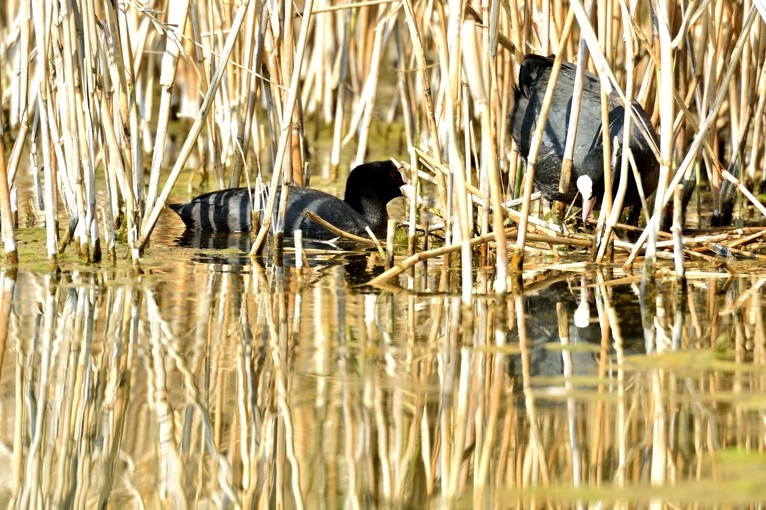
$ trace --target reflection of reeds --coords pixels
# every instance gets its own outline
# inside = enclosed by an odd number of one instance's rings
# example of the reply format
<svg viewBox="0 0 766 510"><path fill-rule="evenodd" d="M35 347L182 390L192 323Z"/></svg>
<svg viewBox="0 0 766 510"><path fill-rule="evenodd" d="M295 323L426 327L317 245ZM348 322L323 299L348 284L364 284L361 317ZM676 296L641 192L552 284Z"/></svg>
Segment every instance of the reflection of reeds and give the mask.
<svg viewBox="0 0 766 510"><path fill-rule="evenodd" d="M739 472L744 454L760 455L764 349L761 279L735 279L715 293L716 279L689 277L689 300L676 300L675 284L643 305L657 307L651 325L657 331L647 356L636 356L636 331L623 331L625 298L632 288L603 276L528 277L529 294L497 302L490 273L476 275L483 296L466 309L459 295L446 293L449 270L437 268L435 294L350 294L340 265L308 291L292 273L255 266L252 274L181 266L165 279L112 284L95 293L97 279L85 273L63 274L60 279L23 273L2 275L9 342L1 379L16 386L2 416L13 432L13 475L6 479L15 505L108 504L258 506L281 504L288 507L316 501L422 506L456 498L472 498L474 505L609 503L650 504L654 499L684 503L699 498L734 505L766 496L760 488L743 493L726 484L745 480L763 488L762 469ZM574 322L599 325L600 336L584 341ZM726 459L723 449L739 449L740 460ZM196 289L180 300L179 288ZM714 355L710 347L732 355L728 358Z"/></svg>

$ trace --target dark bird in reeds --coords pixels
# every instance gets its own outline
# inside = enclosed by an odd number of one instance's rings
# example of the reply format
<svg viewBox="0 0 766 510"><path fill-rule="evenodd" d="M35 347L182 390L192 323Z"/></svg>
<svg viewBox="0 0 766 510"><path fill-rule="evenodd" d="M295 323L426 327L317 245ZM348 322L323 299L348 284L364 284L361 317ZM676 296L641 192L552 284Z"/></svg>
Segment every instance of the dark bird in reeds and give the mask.
<svg viewBox="0 0 766 510"><path fill-rule="evenodd" d="M401 174L392 161L378 161L359 165L351 171L347 179L344 200L322 191L303 187L289 186L286 210L284 217L284 234L291 237L295 230L302 230L304 238L326 240L338 237L306 216L306 211L312 212L341 230L358 235L366 235L366 226L378 233L385 231L388 219L387 205L392 199L402 196L402 188L405 184ZM267 186L256 195L256 190L249 188L229 189L200 195L187 204L168 204L180 217L188 229L224 232L249 232L252 227L252 200L257 200L261 217L268 199L269 190ZM275 205L272 226L276 221L278 207ZM275 200L279 204L279 194Z"/></svg>
<svg viewBox="0 0 766 510"><path fill-rule="evenodd" d="M600 205L604 192L604 174L601 103L601 88L598 76L586 71L577 129L569 189L566 193L558 192L572 103L576 66L564 61L555 86L551 105L542 138L534 179L535 185L546 199L571 203L579 190L583 196L583 220L587 218L593 207ZM553 65L554 58L530 54L524 57L514 93L514 104L510 119L510 132L525 161L528 156ZM630 148L639 174L644 196L649 197L657 187L660 167L650 144L657 144L657 135L646 113L638 103L633 100L632 105L635 115L631 123ZM619 176L616 170L620 168L622 139L625 113L624 104L616 93L608 95L609 138L613 149L612 161L613 197L618 188ZM641 198L632 171L628 170L629 176L623 207L634 207L629 221L636 222L640 211ZM615 148L615 138L619 142Z"/></svg>

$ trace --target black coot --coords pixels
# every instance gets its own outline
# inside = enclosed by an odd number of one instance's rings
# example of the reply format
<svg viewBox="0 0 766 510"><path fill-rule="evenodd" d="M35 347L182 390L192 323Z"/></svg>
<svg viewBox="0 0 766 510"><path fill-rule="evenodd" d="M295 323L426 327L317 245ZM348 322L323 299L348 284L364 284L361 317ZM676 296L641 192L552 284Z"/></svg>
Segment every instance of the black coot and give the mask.
<svg viewBox="0 0 766 510"><path fill-rule="evenodd" d="M403 178L392 161L379 161L359 165L350 172L347 180L344 200L319 190L293 186L289 187L284 229L285 235L291 236L294 230L302 229L304 237L312 239L331 239L337 237L305 216L305 211L311 211L342 230L364 236L366 226L377 232L385 230L388 218L386 206L389 201L402 195ZM188 229L228 232L246 232L251 230L251 196L254 192L247 188L237 188L202 194L186 204L168 204L180 216ZM261 208L265 207L268 195L266 190L260 197ZM279 196L276 197L277 203L272 221L276 221Z"/></svg>
<svg viewBox="0 0 766 510"><path fill-rule="evenodd" d="M576 66L564 61L559 74L541 143L535 177L535 184L546 199L571 203L580 187L588 202L582 211L585 220L593 206L600 204L604 192L601 98L601 89L598 77L586 71L569 190L565 195L559 192L560 170L564 153L572 101ZM536 55L526 55L523 60L514 94L515 100L510 120L510 132L525 161L529 154L532 138L540 112L553 65L553 58ZM641 178L642 188L646 198L657 188L659 165L648 141L636 125L636 119L643 124L656 145L657 136L646 113L638 103L633 101L634 112L638 115L631 122L630 148ZM623 102L615 93L608 96L610 141L618 137L622 143L624 116ZM631 170L623 207L640 206L640 196ZM613 193L617 192L619 177L612 165ZM619 169L620 154L619 150L611 159ZM634 223L638 218L639 208L635 207L632 217ZM592 200L586 195L592 191Z"/></svg>

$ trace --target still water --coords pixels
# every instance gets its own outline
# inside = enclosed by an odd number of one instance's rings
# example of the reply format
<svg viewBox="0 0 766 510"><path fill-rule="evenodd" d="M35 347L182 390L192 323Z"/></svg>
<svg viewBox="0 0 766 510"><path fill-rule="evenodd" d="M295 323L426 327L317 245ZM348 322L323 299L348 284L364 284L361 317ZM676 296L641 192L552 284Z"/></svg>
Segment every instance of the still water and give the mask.
<svg viewBox="0 0 766 510"><path fill-rule="evenodd" d="M29 269L0 270L0 425L0 501L8 508L77 507L108 508L759 508L766 499L766 344L762 287L766 277L755 268L740 276L720 270L690 272L687 294L661 269L657 293L642 293L640 272L586 270L585 264L543 262L524 274L525 292L498 301L492 294L492 275L477 270L474 300L464 308L456 285L460 276L441 261L432 261L385 288L359 286L382 270L364 254L346 253L311 257L313 269L300 274L291 265L250 264L234 250L214 251L178 246L179 230L171 223L155 237L141 276L124 266L65 264L60 273Z"/></svg>

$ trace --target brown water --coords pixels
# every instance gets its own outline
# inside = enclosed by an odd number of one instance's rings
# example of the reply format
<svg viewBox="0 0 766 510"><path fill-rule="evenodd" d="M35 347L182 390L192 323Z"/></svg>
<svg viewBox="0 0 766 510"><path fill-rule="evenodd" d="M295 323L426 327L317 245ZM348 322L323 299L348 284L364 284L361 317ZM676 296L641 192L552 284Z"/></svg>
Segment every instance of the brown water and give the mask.
<svg viewBox="0 0 766 510"><path fill-rule="evenodd" d="M58 507L431 508L761 508L766 496L766 342L762 285L766 275L691 272L687 295L659 271L659 291L648 299L642 292L640 274L593 272L576 263L555 265L545 261L524 275L525 293L498 301L491 293L492 274L477 272L474 300L464 308L455 285L460 276L436 260L399 279L397 291L355 285L374 276L364 255L312 257L313 271L299 276L291 266L241 265L235 251L217 252L176 246L178 226L169 220L156 235L143 276L106 264L91 267L65 266L60 274L25 269L2 272L0 414L2 425L0 499L8 508Z"/></svg>

